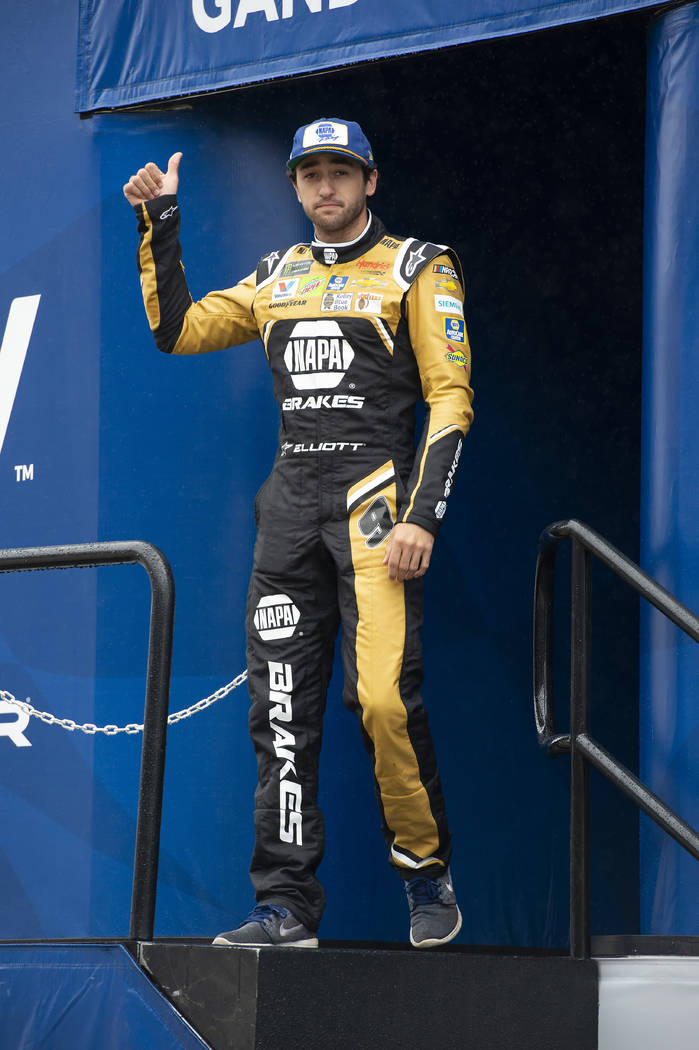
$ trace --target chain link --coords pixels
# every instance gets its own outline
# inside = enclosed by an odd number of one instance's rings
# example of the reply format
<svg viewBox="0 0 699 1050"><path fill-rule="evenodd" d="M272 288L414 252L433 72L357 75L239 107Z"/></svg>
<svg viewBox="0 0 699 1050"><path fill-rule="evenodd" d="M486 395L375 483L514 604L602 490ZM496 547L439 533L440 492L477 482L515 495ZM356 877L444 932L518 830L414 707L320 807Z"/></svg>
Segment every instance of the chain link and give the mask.
<svg viewBox="0 0 699 1050"><path fill-rule="evenodd" d="M58 717L48 712L39 711L28 701L19 701L9 692L0 689L0 700L11 704L27 714L40 720L49 725L56 725L70 732L78 731L88 735L103 734L107 736L115 736L122 733L133 735L143 731L143 724L130 723L122 727L112 724L98 726L92 723L79 724L71 719ZM198 701L189 707L168 715L168 726L180 722L202 711L227 696L247 680L247 668L230 682L217 690L209 696Z"/></svg>

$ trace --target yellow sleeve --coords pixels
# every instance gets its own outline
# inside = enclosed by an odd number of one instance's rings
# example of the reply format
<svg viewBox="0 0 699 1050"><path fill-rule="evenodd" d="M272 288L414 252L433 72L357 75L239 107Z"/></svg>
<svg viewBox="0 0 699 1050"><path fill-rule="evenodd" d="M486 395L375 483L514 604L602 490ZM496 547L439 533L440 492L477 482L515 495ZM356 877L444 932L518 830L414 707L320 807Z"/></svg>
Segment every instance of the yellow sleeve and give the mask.
<svg viewBox="0 0 699 1050"><path fill-rule="evenodd" d="M185 314L179 336L172 350L174 354L196 354L222 349L256 339L259 334L252 310L256 287L254 272L230 289L211 292L198 302L193 302Z"/></svg>
<svg viewBox="0 0 699 1050"><path fill-rule="evenodd" d="M462 441L472 422L471 356L464 316L464 294L451 254L438 256L423 269L406 294L406 313L410 339L418 366L426 408L425 424L408 485L408 498L399 520L422 525L436 535L446 510L446 502L450 493L461 453Z"/></svg>

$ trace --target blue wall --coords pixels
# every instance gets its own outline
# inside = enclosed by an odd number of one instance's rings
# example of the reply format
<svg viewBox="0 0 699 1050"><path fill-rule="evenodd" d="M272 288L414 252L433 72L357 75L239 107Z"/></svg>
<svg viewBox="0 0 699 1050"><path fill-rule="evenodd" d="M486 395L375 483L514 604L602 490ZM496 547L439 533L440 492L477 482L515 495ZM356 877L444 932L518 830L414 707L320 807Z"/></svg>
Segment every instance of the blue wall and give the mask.
<svg viewBox="0 0 699 1050"><path fill-rule="evenodd" d="M142 312L135 262L136 224L120 186L138 165L182 149L183 254L193 294L228 285L251 270L262 253L308 235L284 176L283 163L294 127L328 107L361 119L374 144L383 180L375 208L392 230L454 243L465 262L477 417L427 585L425 689L455 833L454 875L465 905L463 942L563 945L567 937L567 765L546 760L537 750L530 701L530 612L536 540L545 524L565 515L585 518L633 557L638 550L640 276L644 35L640 15L235 92L167 107L79 119L72 111L76 14L56 1L37 18L20 6L3 15L0 84L17 102L1 116L5 141L15 144L2 158L0 325L14 296L42 293L40 307L0 464L3 546L139 538L160 545L173 565L178 591L171 710L183 708L232 678L244 667L243 609L253 541L252 500L275 454L277 415L260 344L198 358L172 359L155 351ZM127 932L139 754L138 737L86 738L32 721L26 749L1 736L0 805L4 814L0 938L100 936ZM142 722L149 586L142 569L134 567L0 578L0 688L80 722ZM247 738L246 689L169 731L156 934L207 937L247 911L254 759ZM336 939L404 940L407 911L400 886L386 865L368 765L352 718L342 707L338 674L328 704L321 787L328 819L328 850L321 872L330 900L320 936ZM596 587L595 732L630 764L635 761L636 607L600 574ZM633 930L637 920L635 817L596 784L595 921L601 929ZM34 481L17 481L14 466L34 462Z"/></svg>
<svg viewBox="0 0 699 1050"><path fill-rule="evenodd" d="M699 13L699 4L693 3L658 18L650 39L648 89L647 229L644 355L646 376L643 419L643 497L642 540L644 567L694 612L699 609L699 415L697 404L699 393ZM698 712L699 646L648 606L643 615L641 679L641 766L643 779L692 827L699 826ZM641 839L642 873L642 932L650 934L699 934L699 868L695 860L650 822L643 819Z"/></svg>

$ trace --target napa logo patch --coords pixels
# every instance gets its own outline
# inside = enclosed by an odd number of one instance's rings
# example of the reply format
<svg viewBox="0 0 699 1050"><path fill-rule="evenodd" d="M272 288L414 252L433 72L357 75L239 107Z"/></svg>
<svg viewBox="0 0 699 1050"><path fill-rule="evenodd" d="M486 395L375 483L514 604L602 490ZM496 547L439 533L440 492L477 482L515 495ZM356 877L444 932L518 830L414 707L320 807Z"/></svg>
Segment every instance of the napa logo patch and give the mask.
<svg viewBox="0 0 699 1050"><path fill-rule="evenodd" d="M296 390L331 390L339 385L354 358L354 350L343 334L339 324L335 320L320 320L298 321L293 327L284 352L284 361Z"/></svg>
<svg viewBox="0 0 699 1050"><path fill-rule="evenodd" d="M302 148L307 149L313 146L325 146L334 144L347 146L348 142L348 127L344 124L328 121L323 121L307 127L304 133Z"/></svg>
<svg viewBox="0 0 699 1050"><path fill-rule="evenodd" d="M327 288L327 292L340 292L345 288L348 282L349 278L348 276L333 276L328 279Z"/></svg>
<svg viewBox="0 0 699 1050"><path fill-rule="evenodd" d="M444 319L444 328L447 339L454 342L465 343L465 323L463 319L448 317Z"/></svg>
<svg viewBox="0 0 699 1050"><path fill-rule="evenodd" d="M253 621L260 637L265 641L291 637L295 633L296 627L300 619L300 612L290 597L285 594L275 594L261 597L254 614Z"/></svg>

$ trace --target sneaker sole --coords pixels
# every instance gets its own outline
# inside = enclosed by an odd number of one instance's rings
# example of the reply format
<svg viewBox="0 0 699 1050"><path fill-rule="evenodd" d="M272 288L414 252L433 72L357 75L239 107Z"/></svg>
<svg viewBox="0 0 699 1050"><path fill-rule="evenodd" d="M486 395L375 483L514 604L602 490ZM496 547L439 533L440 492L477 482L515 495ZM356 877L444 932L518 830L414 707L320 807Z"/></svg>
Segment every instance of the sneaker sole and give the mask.
<svg viewBox="0 0 699 1050"><path fill-rule="evenodd" d="M243 943L239 942L229 941L224 938L217 936L211 943L215 946L220 946L240 948L314 948L318 948L318 939L314 938L292 941L284 941L274 944L267 942L247 942Z"/></svg>
<svg viewBox="0 0 699 1050"><path fill-rule="evenodd" d="M412 929L410 933L410 942L413 947L421 949L434 947L448 943L456 937L460 930L462 925L462 917L459 909L457 905L457 922L453 929L444 938L432 938L417 942L413 938Z"/></svg>

